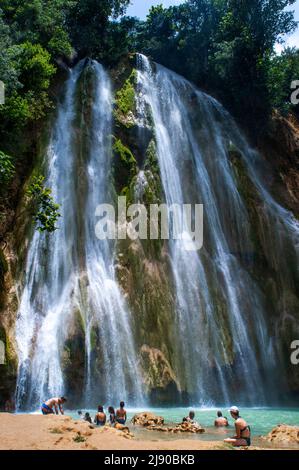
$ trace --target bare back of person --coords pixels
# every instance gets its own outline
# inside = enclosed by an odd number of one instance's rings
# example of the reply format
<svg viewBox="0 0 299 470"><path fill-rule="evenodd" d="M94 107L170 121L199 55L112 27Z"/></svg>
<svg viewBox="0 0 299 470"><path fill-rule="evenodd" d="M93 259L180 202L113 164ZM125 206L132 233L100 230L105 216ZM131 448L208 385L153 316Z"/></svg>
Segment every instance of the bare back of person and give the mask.
<svg viewBox="0 0 299 470"><path fill-rule="evenodd" d="M60 403L61 405L61 399L57 397L53 397L55 398L51 398L44 403L50 408L52 408L56 405L57 407Z"/></svg>
<svg viewBox="0 0 299 470"><path fill-rule="evenodd" d="M58 397L54 397L49 399L43 403L42 408L43 414L49 414L53 413L54 415L54 409L56 414L59 414L59 410L62 415L64 414L64 412L62 406L65 400L66 399L63 399Z"/></svg>
<svg viewBox="0 0 299 470"><path fill-rule="evenodd" d="M118 408L116 412L116 421L121 424L125 424L127 416L127 412L126 412L125 408Z"/></svg>
<svg viewBox="0 0 299 470"><path fill-rule="evenodd" d="M229 443L236 447L246 447L251 445L251 431L249 426L246 421L242 418L240 417L235 421L235 425L236 435L232 438L226 439L225 442Z"/></svg>
<svg viewBox="0 0 299 470"><path fill-rule="evenodd" d="M229 425L228 420L224 417L220 417L215 420L215 427L228 427Z"/></svg>
<svg viewBox="0 0 299 470"><path fill-rule="evenodd" d="M96 424L101 426L105 425L106 421L106 414L103 412L98 412L95 417L95 420Z"/></svg>

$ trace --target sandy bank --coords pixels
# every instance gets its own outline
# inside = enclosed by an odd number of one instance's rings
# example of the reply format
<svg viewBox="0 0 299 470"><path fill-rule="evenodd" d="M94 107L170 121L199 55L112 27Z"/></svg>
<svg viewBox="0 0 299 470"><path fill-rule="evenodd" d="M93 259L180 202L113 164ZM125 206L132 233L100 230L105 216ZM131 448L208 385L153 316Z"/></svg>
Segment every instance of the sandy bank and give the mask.
<svg viewBox="0 0 299 470"><path fill-rule="evenodd" d="M159 436L156 441L146 440L138 440L108 426L103 428L95 428L83 421L75 421L71 418L66 416L16 415L5 413L0 413L0 450L191 450L230 450L230 447L221 442L210 442L198 440L181 439L168 441L166 440L159 440Z"/></svg>
<svg viewBox="0 0 299 470"><path fill-rule="evenodd" d="M226 449L222 443L193 441L189 441L186 439L167 441L155 441L137 440L125 436L121 431L117 431L109 427L101 428L91 428L89 424L82 421L75 421L66 416L15 415L4 413L0 413L0 436L1 434L0 446L0 450L118 450L207 450L216 449L214 450Z"/></svg>

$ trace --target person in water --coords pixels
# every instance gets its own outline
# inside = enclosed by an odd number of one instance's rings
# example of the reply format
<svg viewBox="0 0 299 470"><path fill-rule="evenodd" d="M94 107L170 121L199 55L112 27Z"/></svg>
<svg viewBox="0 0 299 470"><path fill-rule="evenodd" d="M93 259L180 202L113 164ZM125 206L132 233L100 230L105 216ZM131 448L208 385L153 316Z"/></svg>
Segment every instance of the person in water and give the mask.
<svg viewBox="0 0 299 470"><path fill-rule="evenodd" d="M244 419L240 415L239 409L234 406L230 408L230 413L235 422L236 435L232 438L225 439L224 442L231 444L235 447L243 447L251 445L251 431L250 427Z"/></svg>
<svg viewBox="0 0 299 470"><path fill-rule="evenodd" d="M225 416L224 418L221 411L218 411L217 414L217 418L214 423L215 427L228 427L229 425L228 420Z"/></svg>
<svg viewBox="0 0 299 470"><path fill-rule="evenodd" d="M120 407L116 412L116 419L117 423L124 425L125 425L127 418L127 413L124 407L125 407L125 404L122 400L120 403Z"/></svg>
<svg viewBox="0 0 299 470"><path fill-rule="evenodd" d="M92 420L89 413L87 412L86 412L83 419L85 420L83 421L90 422L88 423L92 424Z"/></svg>
<svg viewBox="0 0 299 470"><path fill-rule="evenodd" d="M55 397L56 398L51 398L42 404L41 410L43 414L43 415L54 414L58 415L60 410L60 414L64 415L63 405L68 400L64 397L57 398Z"/></svg>
<svg viewBox="0 0 299 470"><path fill-rule="evenodd" d="M106 423L106 415L104 411L103 406L99 405L98 407L98 411L95 417L94 421L97 426L104 426Z"/></svg>
<svg viewBox="0 0 299 470"><path fill-rule="evenodd" d="M110 406L109 406L108 410L109 414L109 421L111 426L114 426L116 421L115 411L114 407Z"/></svg>

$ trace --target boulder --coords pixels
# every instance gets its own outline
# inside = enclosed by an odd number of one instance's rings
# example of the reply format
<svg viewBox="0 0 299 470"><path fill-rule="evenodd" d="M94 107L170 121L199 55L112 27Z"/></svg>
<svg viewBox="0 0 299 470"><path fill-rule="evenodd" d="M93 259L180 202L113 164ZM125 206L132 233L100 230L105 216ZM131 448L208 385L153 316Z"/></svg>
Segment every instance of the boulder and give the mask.
<svg viewBox="0 0 299 470"><path fill-rule="evenodd" d="M160 416L157 416L152 413L148 412L144 412L142 413L137 414L131 419L132 424L141 426L146 427L160 426L164 424L164 418Z"/></svg>
<svg viewBox="0 0 299 470"><path fill-rule="evenodd" d="M289 445L295 445L299 446L299 427L297 426L291 426L282 424L275 427L266 437L262 438L271 443L275 443Z"/></svg>
<svg viewBox="0 0 299 470"><path fill-rule="evenodd" d="M174 427L169 427L154 425L149 426L147 429L149 430L162 432L175 434L184 433L201 434L205 432L205 429L201 427L201 425L193 423L181 423L183 424L179 424Z"/></svg>
<svg viewBox="0 0 299 470"><path fill-rule="evenodd" d="M173 432L179 433L180 432L187 433L200 434L205 432L205 430L201 425L197 423L183 422L175 427L172 431Z"/></svg>

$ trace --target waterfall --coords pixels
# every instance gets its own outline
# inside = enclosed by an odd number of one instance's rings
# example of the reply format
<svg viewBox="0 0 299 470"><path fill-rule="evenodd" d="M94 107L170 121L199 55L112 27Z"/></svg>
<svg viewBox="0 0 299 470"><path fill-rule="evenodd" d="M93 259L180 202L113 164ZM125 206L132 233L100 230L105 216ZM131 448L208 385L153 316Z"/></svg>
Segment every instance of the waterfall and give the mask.
<svg viewBox="0 0 299 470"><path fill-rule="evenodd" d="M130 323L130 314L117 282L114 267L114 245L107 241L99 241L95 235L95 211L98 204L107 203L111 199L109 181L111 158L112 109L112 94L110 80L101 65L94 61L86 67L82 61L69 73L64 100L59 106L57 118L53 128L45 162L47 176L46 185L52 189L54 199L61 205L58 229L54 234L46 234L35 231L28 250L24 281L22 285L16 325L16 340L18 349L19 365L16 397L18 408L33 408L49 397L66 393L82 398L82 403L95 406L100 401L110 404L123 399L135 404L142 402L142 392ZM77 394L67 386L66 374L76 374L79 389ZM73 363L65 373L75 344L76 344L76 360L83 365L84 373ZM85 82L91 83L93 90L89 90ZM81 99L80 93L92 95Z"/></svg>
<svg viewBox="0 0 299 470"><path fill-rule="evenodd" d="M158 160L165 199L168 205L176 204L195 203L204 205L204 247L198 252L185 251L183 242L176 240L169 240L170 259L176 295L176 371L182 386L197 403L227 403L235 399L251 405L263 404L276 399L275 373L280 371L279 352L270 333L267 319L267 300L251 269L250 258L255 251L251 235L252 229L248 209L239 190L229 155L229 147L237 149L249 179L260 199L264 218L269 221L268 228L264 226L265 237L264 251L268 261L277 270L276 277L278 284L285 275L290 283L295 284L287 264L293 256L298 260L298 223L291 214L276 203L265 185L257 167L258 156L249 146L232 119L217 101L201 92L185 79L157 64L152 64L144 55L138 55L138 86L137 101L138 117L144 126L154 126ZM286 246L290 247L289 254L285 260ZM295 274L298 280L298 263Z"/></svg>

